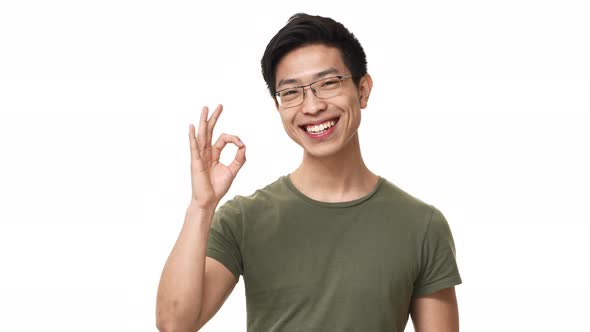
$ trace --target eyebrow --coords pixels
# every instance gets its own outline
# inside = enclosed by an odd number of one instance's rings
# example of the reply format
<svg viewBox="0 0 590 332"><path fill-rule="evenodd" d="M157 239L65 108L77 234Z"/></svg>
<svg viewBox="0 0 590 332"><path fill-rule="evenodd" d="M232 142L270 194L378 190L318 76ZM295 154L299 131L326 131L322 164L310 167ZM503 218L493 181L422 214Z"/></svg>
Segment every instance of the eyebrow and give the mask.
<svg viewBox="0 0 590 332"><path fill-rule="evenodd" d="M313 79L316 79L327 75L332 74L338 73L338 70L334 68L329 68L331 69L324 70L313 75ZM284 79L280 80L277 86L277 90L283 85L297 83L302 82L298 79Z"/></svg>

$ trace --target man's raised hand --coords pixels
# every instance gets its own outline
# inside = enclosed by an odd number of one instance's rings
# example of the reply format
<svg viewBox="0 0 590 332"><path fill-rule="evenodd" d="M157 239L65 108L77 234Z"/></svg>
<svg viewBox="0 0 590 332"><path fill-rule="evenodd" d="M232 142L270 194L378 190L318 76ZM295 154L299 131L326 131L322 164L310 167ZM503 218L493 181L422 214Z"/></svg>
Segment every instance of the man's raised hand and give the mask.
<svg viewBox="0 0 590 332"><path fill-rule="evenodd" d="M212 136L215 125L223 109L222 105L218 105L208 120L208 107L203 107L200 118L198 131L195 135L195 128L191 123L189 126L189 136L191 156L191 166L192 198L191 203L195 204L200 208L214 208L229 189L238 172L246 161L245 154L246 147L236 135L222 134L212 146ZM219 161L221 152L227 143L232 143L238 147L238 150L233 161L227 166L223 164Z"/></svg>

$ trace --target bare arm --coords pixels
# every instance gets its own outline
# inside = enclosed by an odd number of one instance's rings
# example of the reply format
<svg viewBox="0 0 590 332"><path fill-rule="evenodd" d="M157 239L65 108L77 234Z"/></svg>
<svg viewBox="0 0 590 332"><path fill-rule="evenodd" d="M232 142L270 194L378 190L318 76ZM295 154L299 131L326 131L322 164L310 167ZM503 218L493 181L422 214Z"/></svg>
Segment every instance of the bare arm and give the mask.
<svg viewBox="0 0 590 332"><path fill-rule="evenodd" d="M199 133L195 136L195 128L191 125L189 129L189 140L191 151L191 166L192 196L180 234L164 266L158 290L156 308L156 325L160 331L195 331L205 324L219 308L230 294L236 283L235 277L220 263L211 259L206 259L206 249L210 227L217 204L229 189L237 173L245 161L245 145L235 136L222 134L214 145L210 143L213 129L222 109L220 104L207 122L208 108L203 108L199 125ZM219 158L222 150L227 143L234 143L238 148L234 161L228 166L221 164Z"/></svg>
<svg viewBox="0 0 590 332"><path fill-rule="evenodd" d="M183 228L174 248L167 261L162 275L158 292L157 311L157 326L160 331L197 331L218 311L236 285L237 281L232 273L223 265L210 257L206 257L206 246L209 229L209 223L206 219L210 217L210 212L198 210L195 211L189 207Z"/></svg>
<svg viewBox="0 0 590 332"><path fill-rule="evenodd" d="M216 260L210 257L206 257L206 269L204 281L203 302L197 325L197 330L206 324L217 312L229 296L237 283L235 276L222 264Z"/></svg>
<svg viewBox="0 0 590 332"><path fill-rule="evenodd" d="M454 287L450 287L426 296L415 298L411 304L410 312L415 331L418 332L459 332L459 320L457 300Z"/></svg>

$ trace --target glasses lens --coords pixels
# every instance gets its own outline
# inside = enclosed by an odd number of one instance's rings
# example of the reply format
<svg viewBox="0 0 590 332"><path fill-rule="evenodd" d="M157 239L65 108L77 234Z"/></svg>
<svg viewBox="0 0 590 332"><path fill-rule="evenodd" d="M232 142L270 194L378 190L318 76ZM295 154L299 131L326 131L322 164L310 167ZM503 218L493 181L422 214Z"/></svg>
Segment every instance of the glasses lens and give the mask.
<svg viewBox="0 0 590 332"><path fill-rule="evenodd" d="M289 89L281 91L278 93L278 97L280 105L287 107L289 106L298 104L300 101L302 96L302 92L300 88L295 88L293 89Z"/></svg>
<svg viewBox="0 0 590 332"><path fill-rule="evenodd" d="M316 93L319 98L329 98L335 96L339 94L341 90L341 80L337 77L333 77L331 78L327 78L323 80L316 82L312 88Z"/></svg>

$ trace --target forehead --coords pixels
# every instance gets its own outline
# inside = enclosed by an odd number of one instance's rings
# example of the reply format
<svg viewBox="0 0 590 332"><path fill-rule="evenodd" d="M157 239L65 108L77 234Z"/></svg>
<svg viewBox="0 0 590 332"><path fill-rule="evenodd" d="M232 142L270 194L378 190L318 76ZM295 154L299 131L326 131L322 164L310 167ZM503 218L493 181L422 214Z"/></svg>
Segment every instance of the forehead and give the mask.
<svg viewBox="0 0 590 332"><path fill-rule="evenodd" d="M308 45L293 50L286 54L279 62L276 68L275 78L277 87L283 81L288 80L291 82L295 81L300 83L309 81L319 73L334 69L332 75L342 75L348 72L342 60L340 49L323 45Z"/></svg>

